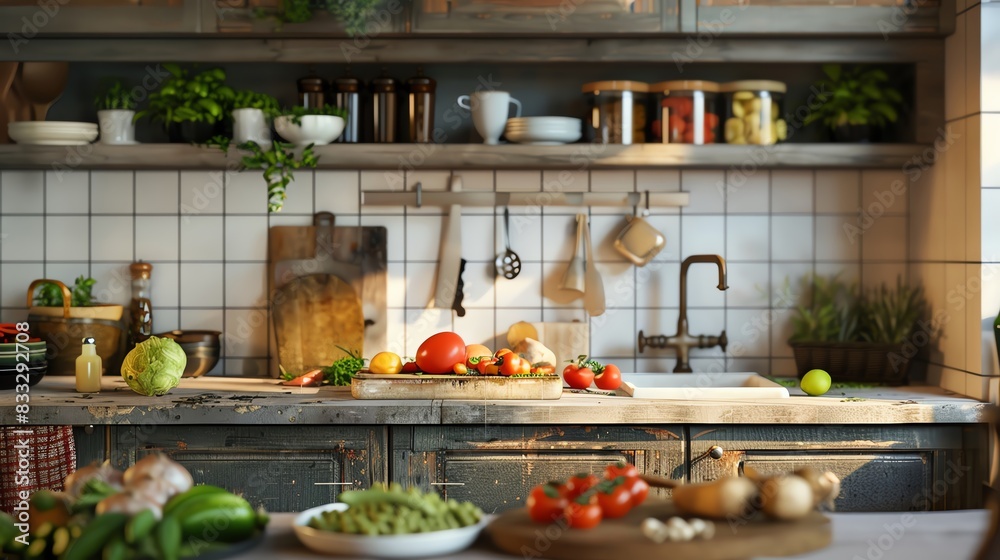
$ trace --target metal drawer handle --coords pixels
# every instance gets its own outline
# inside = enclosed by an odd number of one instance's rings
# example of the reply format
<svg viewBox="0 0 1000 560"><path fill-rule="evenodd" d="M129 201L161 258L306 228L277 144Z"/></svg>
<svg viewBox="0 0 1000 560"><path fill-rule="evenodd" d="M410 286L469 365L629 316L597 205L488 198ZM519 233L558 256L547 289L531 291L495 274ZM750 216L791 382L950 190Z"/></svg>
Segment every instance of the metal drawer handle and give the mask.
<svg viewBox="0 0 1000 560"><path fill-rule="evenodd" d="M357 483L353 482L315 482L314 485L317 486L351 486Z"/></svg>
<svg viewBox="0 0 1000 560"><path fill-rule="evenodd" d="M724 449L717 445L713 445L706 451L696 458L692 460L691 464L693 465L698 462L709 457L718 460L722 458L724 454Z"/></svg>
<svg viewBox="0 0 1000 560"><path fill-rule="evenodd" d="M456 482L437 482L435 483L430 483L431 486L464 486L465 484L466 483Z"/></svg>

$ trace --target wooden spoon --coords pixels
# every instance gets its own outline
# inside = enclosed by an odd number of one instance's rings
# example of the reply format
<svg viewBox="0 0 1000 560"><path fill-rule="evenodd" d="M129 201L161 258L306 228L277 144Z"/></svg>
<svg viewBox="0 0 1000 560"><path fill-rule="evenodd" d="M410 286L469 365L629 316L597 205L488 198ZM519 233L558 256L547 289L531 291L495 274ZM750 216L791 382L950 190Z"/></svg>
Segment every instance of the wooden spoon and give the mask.
<svg viewBox="0 0 1000 560"><path fill-rule="evenodd" d="M19 62L0 62L0 143L9 143L10 139L7 132L7 124L11 119L11 102L8 96L19 66Z"/></svg>
<svg viewBox="0 0 1000 560"><path fill-rule="evenodd" d="M66 86L68 77L68 62L24 62L21 67L20 78L23 96L32 104L34 120L44 121L48 110L63 92Z"/></svg>

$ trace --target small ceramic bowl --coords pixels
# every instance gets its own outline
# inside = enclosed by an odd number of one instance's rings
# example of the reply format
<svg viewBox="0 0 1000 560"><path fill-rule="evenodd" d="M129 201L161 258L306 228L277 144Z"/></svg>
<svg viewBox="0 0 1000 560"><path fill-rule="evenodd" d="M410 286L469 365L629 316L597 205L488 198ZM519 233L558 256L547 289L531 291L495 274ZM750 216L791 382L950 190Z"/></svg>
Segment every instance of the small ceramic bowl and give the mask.
<svg viewBox="0 0 1000 560"><path fill-rule="evenodd" d="M306 115L301 118L301 124L293 124L291 116L280 116L274 119L275 129L281 137L297 146L305 146L309 144L322 145L329 144L340 136L346 125L346 121L339 116L325 115Z"/></svg>

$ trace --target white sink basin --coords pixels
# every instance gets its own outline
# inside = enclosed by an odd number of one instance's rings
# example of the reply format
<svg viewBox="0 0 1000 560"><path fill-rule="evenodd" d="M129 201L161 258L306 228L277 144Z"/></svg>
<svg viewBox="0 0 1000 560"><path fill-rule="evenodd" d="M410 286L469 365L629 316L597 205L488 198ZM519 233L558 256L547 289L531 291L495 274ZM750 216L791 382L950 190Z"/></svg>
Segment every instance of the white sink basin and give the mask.
<svg viewBox="0 0 1000 560"><path fill-rule="evenodd" d="M789 394L786 388L753 372L726 372L724 373L692 373L684 374L662 373L639 373L623 374L622 391L635 398L685 400L721 400L746 399L788 398Z"/></svg>

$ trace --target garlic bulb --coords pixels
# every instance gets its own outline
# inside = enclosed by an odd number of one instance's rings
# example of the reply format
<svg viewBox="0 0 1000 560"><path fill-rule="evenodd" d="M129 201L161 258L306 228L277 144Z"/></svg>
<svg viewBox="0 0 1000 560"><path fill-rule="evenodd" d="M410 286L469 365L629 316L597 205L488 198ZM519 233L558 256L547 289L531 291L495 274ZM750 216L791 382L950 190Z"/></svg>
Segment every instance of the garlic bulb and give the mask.
<svg viewBox="0 0 1000 560"><path fill-rule="evenodd" d="M141 488L148 494L153 494L156 498L166 494L166 499L172 496L189 490L193 485L193 479L190 473L184 467L162 454L153 454L138 461L124 473L123 479L126 489ZM155 481L155 486L151 486L151 481Z"/></svg>
<svg viewBox="0 0 1000 560"><path fill-rule="evenodd" d="M134 515L144 510L148 509L152 511L157 520L162 517L162 510L161 505L154 502L147 497L136 492L126 491L108 497L98 503L94 512L99 515L110 512L116 512Z"/></svg>

